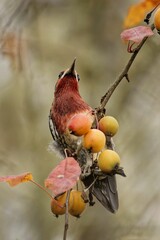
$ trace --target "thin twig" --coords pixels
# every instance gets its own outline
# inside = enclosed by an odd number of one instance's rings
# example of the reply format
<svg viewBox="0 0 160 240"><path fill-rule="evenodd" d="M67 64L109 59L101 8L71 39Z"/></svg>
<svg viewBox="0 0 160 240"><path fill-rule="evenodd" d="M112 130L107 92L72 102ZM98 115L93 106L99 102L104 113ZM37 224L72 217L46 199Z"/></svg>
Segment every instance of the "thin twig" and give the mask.
<svg viewBox="0 0 160 240"><path fill-rule="evenodd" d="M90 187L88 187L82 191L86 192L85 193L92 187L98 178L98 175L94 180L89 186Z"/></svg>
<svg viewBox="0 0 160 240"><path fill-rule="evenodd" d="M66 240L67 238L67 232L69 225L69 212L68 214L69 205L70 191L71 190L67 191L66 201L65 205L66 205L65 217L65 221L64 230L63 240Z"/></svg>
<svg viewBox="0 0 160 240"><path fill-rule="evenodd" d="M115 90L119 84L122 80L124 78L126 78L127 81L129 81L128 73L137 55L144 44L148 38L149 37L145 37L140 43L134 51L131 56L129 60L124 68L120 74L108 90L105 94L101 99L100 106L96 109L98 114L101 115L101 113L103 113L105 107L108 101ZM151 29L154 30L154 28L155 28L153 24L152 23Z"/></svg>

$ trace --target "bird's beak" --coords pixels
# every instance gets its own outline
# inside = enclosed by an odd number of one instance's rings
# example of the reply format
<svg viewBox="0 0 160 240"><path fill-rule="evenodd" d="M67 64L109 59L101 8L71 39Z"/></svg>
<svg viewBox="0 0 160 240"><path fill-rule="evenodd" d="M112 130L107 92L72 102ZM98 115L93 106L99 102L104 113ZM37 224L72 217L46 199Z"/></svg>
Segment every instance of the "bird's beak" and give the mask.
<svg viewBox="0 0 160 240"><path fill-rule="evenodd" d="M75 58L71 66L67 71L67 74L70 74L75 75L75 66L76 58Z"/></svg>

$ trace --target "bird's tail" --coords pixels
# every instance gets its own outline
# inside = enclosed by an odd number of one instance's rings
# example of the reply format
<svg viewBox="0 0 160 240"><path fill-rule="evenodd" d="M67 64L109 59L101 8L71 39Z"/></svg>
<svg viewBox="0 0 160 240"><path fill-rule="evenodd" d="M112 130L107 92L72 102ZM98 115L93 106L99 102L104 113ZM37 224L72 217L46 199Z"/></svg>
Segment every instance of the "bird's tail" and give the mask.
<svg viewBox="0 0 160 240"><path fill-rule="evenodd" d="M92 194L96 197L99 202L108 210L113 213L114 213L118 210L119 204L117 188L116 180L116 176L114 175L108 175L103 179L96 179L92 173L91 175L90 175L84 179L83 178L83 182L86 188L90 188L89 189L91 200L91 206L92 204Z"/></svg>

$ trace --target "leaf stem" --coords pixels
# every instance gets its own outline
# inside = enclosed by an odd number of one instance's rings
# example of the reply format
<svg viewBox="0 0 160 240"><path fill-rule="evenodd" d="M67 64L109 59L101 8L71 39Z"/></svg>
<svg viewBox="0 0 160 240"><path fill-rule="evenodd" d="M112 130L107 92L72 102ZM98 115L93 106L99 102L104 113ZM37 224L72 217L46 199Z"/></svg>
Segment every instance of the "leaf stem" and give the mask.
<svg viewBox="0 0 160 240"><path fill-rule="evenodd" d="M35 182L33 179L29 181L32 182L34 184L46 193L52 200L52 201L56 202L54 203L56 204L61 208L65 207L61 205L60 205L56 199L55 201L55 198L42 186L36 182Z"/></svg>

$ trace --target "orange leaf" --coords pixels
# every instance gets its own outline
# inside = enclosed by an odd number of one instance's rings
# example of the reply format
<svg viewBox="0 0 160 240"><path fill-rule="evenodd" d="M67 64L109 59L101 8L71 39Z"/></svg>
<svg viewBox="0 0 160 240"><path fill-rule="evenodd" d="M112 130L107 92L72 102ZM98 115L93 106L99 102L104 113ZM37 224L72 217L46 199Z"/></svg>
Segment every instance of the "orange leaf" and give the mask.
<svg viewBox="0 0 160 240"><path fill-rule="evenodd" d="M121 39L125 41L132 41L136 43L137 43L141 42L144 37L148 37L153 35L154 34L150 27L143 26L139 26L137 27L131 28L123 31L121 34Z"/></svg>
<svg viewBox="0 0 160 240"><path fill-rule="evenodd" d="M2 177L0 177L0 182L5 182L9 183L10 186L15 186L21 183L26 182L27 182L33 179L32 174L28 172L26 173L25 173L18 175L13 175Z"/></svg>
<svg viewBox="0 0 160 240"><path fill-rule="evenodd" d="M160 2L160 0L147 0L153 3L153 5L154 3L156 7Z"/></svg>
<svg viewBox="0 0 160 240"><path fill-rule="evenodd" d="M55 195L62 193L72 188L76 183L81 173L81 169L77 161L72 157L67 157L58 164L56 168L50 173L48 177L45 181L45 187L46 187L52 190Z"/></svg>
<svg viewBox="0 0 160 240"><path fill-rule="evenodd" d="M154 8L159 2L160 4L160 0L144 0L137 4L131 6L128 11L128 14L124 21L124 28L127 28L132 27L137 25L142 21L145 19L146 14Z"/></svg>

